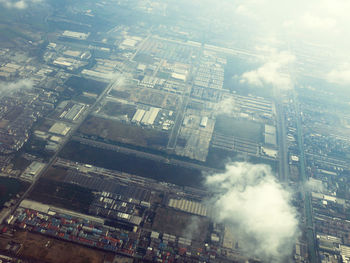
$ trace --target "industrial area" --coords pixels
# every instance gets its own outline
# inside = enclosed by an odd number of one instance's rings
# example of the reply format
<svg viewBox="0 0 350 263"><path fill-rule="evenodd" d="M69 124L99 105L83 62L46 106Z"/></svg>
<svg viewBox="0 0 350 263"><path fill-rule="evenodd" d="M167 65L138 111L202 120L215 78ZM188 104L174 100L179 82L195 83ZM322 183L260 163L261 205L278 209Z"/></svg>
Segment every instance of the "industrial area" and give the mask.
<svg viewBox="0 0 350 263"><path fill-rule="evenodd" d="M240 79L244 69L255 66L260 58L254 48L234 48L234 44L214 40L202 33L202 29L182 24L149 24L149 19L163 18L168 4L157 1L112 1L75 3L68 16L57 6L49 12L33 11L45 25L20 28L11 33L16 35L0 44L0 262L249 262L350 263L349 140L350 119L348 102L340 95L331 104L328 99L336 94L302 84L289 90L277 91L269 86L254 90ZM266 258L262 251L252 253L251 245L243 241L235 225L222 218L213 202L222 189L208 187L209 177L227 172L228 165L240 162L261 165L274 176L272 181L288 191L289 203L295 209L299 232L284 250L291 252L281 259L275 255ZM121 11L139 16L134 23L127 22ZM213 28L220 27L219 22L213 20ZM264 95L263 88L270 90Z"/></svg>

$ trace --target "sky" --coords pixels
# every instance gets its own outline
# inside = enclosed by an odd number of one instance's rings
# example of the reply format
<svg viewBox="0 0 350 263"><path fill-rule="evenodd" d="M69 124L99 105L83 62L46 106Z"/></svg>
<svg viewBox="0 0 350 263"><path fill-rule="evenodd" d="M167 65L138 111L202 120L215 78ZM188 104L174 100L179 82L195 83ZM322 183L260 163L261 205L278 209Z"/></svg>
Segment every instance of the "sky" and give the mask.
<svg viewBox="0 0 350 263"><path fill-rule="evenodd" d="M346 0L287 0L283 1L277 0L193 0L189 2L184 0L179 0L179 5L185 4L190 5L197 16L208 17L211 22L223 21L226 26L233 30L226 32L237 38L245 39L254 45L257 52L265 56L260 60L262 66L240 76L241 81L249 83L257 87L266 84L285 90L293 88L293 76L295 67L306 67L305 71L308 72L307 66L299 66L305 62L317 64L320 70L319 75L329 83L345 86L350 84L350 53L348 48L350 44L350 35L348 31L350 24L350 17L347 12L350 8L350 1ZM34 4L39 4L46 0L0 0L0 5L12 9L23 10ZM309 53L313 55L314 62L310 62ZM168 0L170 6L175 4ZM266 49L271 51L266 53Z"/></svg>
<svg viewBox="0 0 350 263"><path fill-rule="evenodd" d="M261 55L261 66L252 71L244 73L240 77L242 82L246 82L258 87L266 84L270 84L283 90L292 88L295 84L293 80L296 69L308 73L311 67L318 67L317 76L333 84L345 86L350 84L350 34L348 33L350 25L350 17L347 12L350 8L350 0L310 0L306 1L296 0L224 0L220 1L208 0L193 0L201 8L198 14L212 15L212 21L220 20L231 26L231 34L235 37L246 39L247 46L252 45L256 53Z"/></svg>
<svg viewBox="0 0 350 263"><path fill-rule="evenodd" d="M14 9L22 10L28 8L30 4L37 4L43 1L41 0L0 0L0 4L4 6L5 8Z"/></svg>

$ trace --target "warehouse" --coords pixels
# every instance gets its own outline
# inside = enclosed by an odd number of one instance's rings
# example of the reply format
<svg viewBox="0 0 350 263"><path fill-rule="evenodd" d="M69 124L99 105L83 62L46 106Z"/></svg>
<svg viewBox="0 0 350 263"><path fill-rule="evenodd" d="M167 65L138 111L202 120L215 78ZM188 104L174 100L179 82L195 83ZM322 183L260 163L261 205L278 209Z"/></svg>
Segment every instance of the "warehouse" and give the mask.
<svg viewBox="0 0 350 263"><path fill-rule="evenodd" d="M198 202L191 201L184 199L170 199L169 202L169 206L192 214L203 216L207 216L207 209L205 206Z"/></svg>
<svg viewBox="0 0 350 263"><path fill-rule="evenodd" d="M205 128L207 126L208 120L208 116L207 118L206 116L202 118L200 124L201 127Z"/></svg>
<svg viewBox="0 0 350 263"><path fill-rule="evenodd" d="M76 104L66 113L64 118L68 119L69 120L75 121L80 115L83 111L85 107L83 107L85 106L80 104Z"/></svg>
<svg viewBox="0 0 350 263"><path fill-rule="evenodd" d="M153 125L154 122L160 110L161 109L157 108L152 107L150 110L145 113L143 117L141 122L143 123L141 124L148 125Z"/></svg>
<svg viewBox="0 0 350 263"><path fill-rule="evenodd" d="M132 119L132 122L140 122L142 119L145 113L145 110L139 109L138 109L134 115Z"/></svg>
<svg viewBox="0 0 350 263"><path fill-rule="evenodd" d="M67 30L63 32L62 36L67 37L79 39L86 40L89 35L89 32L88 34L79 32L69 31Z"/></svg>
<svg viewBox="0 0 350 263"><path fill-rule="evenodd" d="M275 146L277 145L276 134L276 128L273 126L269 125L265 125L265 144Z"/></svg>
<svg viewBox="0 0 350 263"><path fill-rule="evenodd" d="M65 136L70 130L70 126L69 128L66 124L57 122L49 129L49 132L55 134Z"/></svg>
<svg viewBox="0 0 350 263"><path fill-rule="evenodd" d="M44 163L33 161L26 169L21 176L21 178L27 181L33 181L39 174L45 166L45 164Z"/></svg>

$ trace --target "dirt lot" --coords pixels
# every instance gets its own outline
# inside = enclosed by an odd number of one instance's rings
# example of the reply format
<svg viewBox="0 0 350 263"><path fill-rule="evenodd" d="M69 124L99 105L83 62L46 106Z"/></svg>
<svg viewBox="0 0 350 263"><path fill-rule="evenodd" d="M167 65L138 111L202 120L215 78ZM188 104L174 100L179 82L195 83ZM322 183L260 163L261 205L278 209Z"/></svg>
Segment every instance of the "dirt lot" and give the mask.
<svg viewBox="0 0 350 263"><path fill-rule="evenodd" d="M64 181L65 178L68 172L68 170L61 167L50 167L46 173L45 173L44 177L48 177L47 178L59 181Z"/></svg>
<svg viewBox="0 0 350 263"><path fill-rule="evenodd" d="M29 196L30 199L48 204L84 213L87 213L90 205L94 199L94 195L90 189L84 188L78 185L56 181L44 177L39 179L39 180L32 191Z"/></svg>
<svg viewBox="0 0 350 263"><path fill-rule="evenodd" d="M139 103L171 110L176 110L181 101L179 95L148 88L138 87L127 87L123 86L111 91L110 95L114 96L118 98L123 98L136 103Z"/></svg>
<svg viewBox="0 0 350 263"><path fill-rule="evenodd" d="M32 233L25 231L17 231L12 238L4 235L0 235L0 249L4 252L9 242L13 242L23 244L22 248L17 253L16 257L31 260L35 262L66 263L66 262L75 263L103 263L105 260L112 261L114 257L113 253L110 253L92 249L76 244L59 240L41 235Z"/></svg>
<svg viewBox="0 0 350 263"><path fill-rule="evenodd" d="M118 116L127 115L130 120L136 112L136 108L135 105L126 104L122 104L122 103L108 101L103 107L102 110L103 113L110 116Z"/></svg>
<svg viewBox="0 0 350 263"><path fill-rule="evenodd" d="M179 211L168 208L158 208L154 220L152 227L156 231L157 231L174 235L184 237L203 242L206 238L208 230L209 224L209 219L193 215Z"/></svg>

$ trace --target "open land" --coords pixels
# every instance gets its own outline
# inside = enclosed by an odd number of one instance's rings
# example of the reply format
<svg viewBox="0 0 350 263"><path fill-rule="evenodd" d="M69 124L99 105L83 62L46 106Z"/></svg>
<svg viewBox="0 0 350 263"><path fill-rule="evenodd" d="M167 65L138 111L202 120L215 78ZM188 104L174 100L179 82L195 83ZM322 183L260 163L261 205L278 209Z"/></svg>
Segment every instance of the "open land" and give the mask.
<svg viewBox="0 0 350 263"><path fill-rule="evenodd" d="M113 260L114 256L113 253L105 252L89 248L76 244L62 241L42 235L33 233L26 231L16 231L10 236L1 235L0 240L0 250L5 251L8 244L12 244L13 247L16 244L22 244L21 250L20 248L16 255L32 262L40 262L63 263L69 262L74 263L102 263L106 260Z"/></svg>

